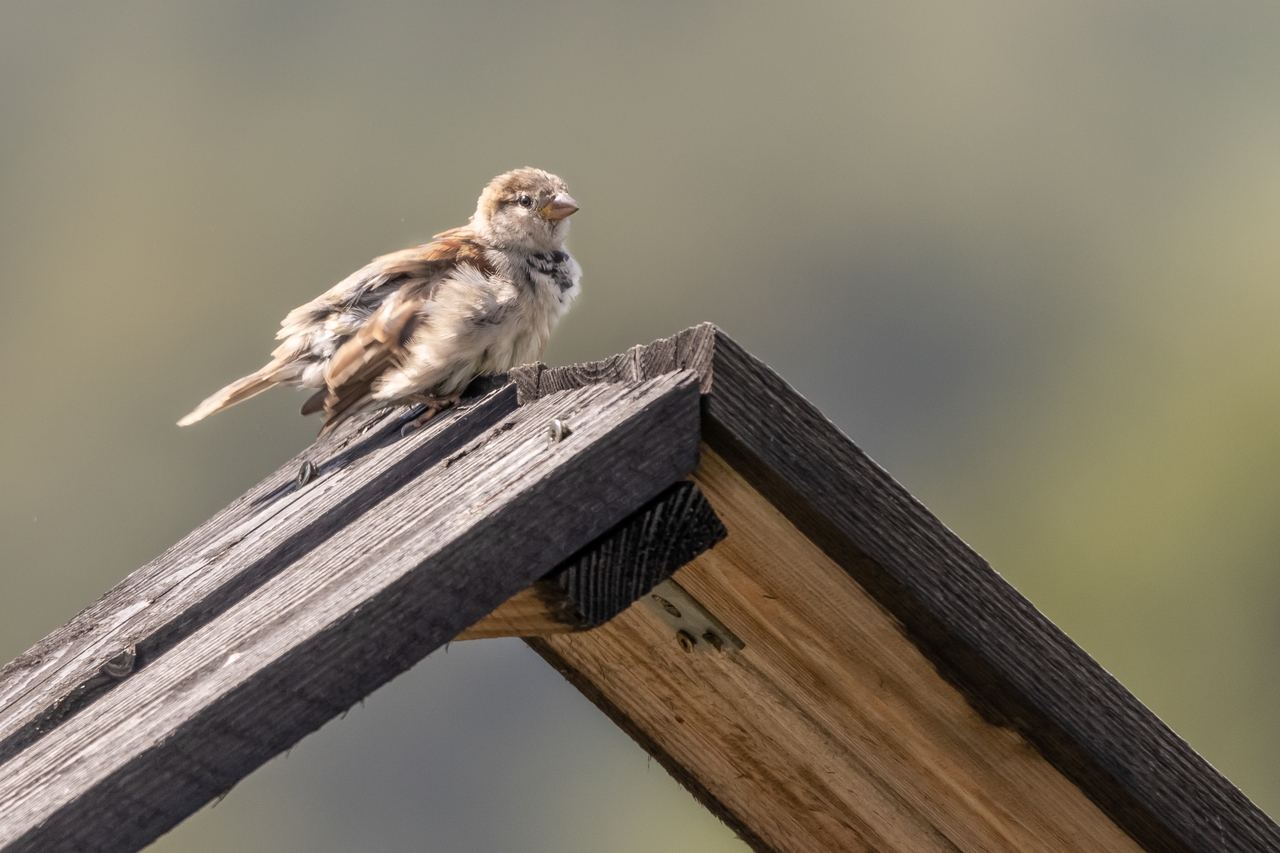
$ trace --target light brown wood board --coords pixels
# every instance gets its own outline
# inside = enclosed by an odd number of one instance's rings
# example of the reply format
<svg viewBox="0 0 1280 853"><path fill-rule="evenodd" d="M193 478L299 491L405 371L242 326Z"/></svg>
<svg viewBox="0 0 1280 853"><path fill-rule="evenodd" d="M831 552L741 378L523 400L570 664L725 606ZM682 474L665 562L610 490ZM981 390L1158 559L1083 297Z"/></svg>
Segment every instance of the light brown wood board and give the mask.
<svg viewBox="0 0 1280 853"><path fill-rule="evenodd" d="M454 638L459 641L508 637L542 636L577 631L579 626L559 619L555 600L551 598L558 592L561 599L564 594L551 584L535 584L516 594L478 622Z"/></svg>
<svg viewBox="0 0 1280 853"><path fill-rule="evenodd" d="M702 437L739 475L902 625L916 647L991 725L1015 731L1149 853L1253 853L1280 850L1280 827L1008 583L991 566L774 371L715 326L705 324L599 362L552 368L534 364L511 371L521 405L549 393L601 382L635 381L680 368L698 372L702 394ZM534 638L529 643L752 845L769 849L737 815L723 806L694 773L675 762L585 676L575 671L547 644Z"/></svg>
<svg viewBox="0 0 1280 853"><path fill-rule="evenodd" d="M608 624L591 632L544 637L538 644L585 679L669 761L698 781L714 810L742 828L753 847L785 853L849 850L887 853L1025 851L1140 851L1140 847L1015 731L987 723L904 634L900 623L706 445L695 478L730 532L727 539L675 574L675 579L746 644L738 653L690 654L682 651L671 632L643 606L634 606Z"/></svg>

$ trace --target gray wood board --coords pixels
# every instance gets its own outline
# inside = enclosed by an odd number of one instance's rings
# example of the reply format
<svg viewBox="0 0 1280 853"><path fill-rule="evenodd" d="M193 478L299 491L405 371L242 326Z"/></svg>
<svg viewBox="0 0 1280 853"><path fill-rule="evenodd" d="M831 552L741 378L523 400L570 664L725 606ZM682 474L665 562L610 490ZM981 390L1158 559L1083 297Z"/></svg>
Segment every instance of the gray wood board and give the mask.
<svg viewBox="0 0 1280 853"><path fill-rule="evenodd" d="M425 469L96 699L91 713L76 713L0 766L0 851L135 850L146 844L269 759L376 689L614 526L696 466L700 436L697 376L683 371L637 385L607 385L552 396L506 414L463 446ZM551 418L567 419L574 431L561 443L550 443L545 430Z"/></svg>
<svg viewBox="0 0 1280 853"><path fill-rule="evenodd" d="M982 559L784 380L709 323L601 362L550 369L535 365L512 371L522 401L595 382L637 381L669 369L696 370L704 393L704 439L796 525L898 618L915 643L990 722L1017 730L1146 849L1154 851L1280 851L1280 828L1001 577Z"/></svg>
<svg viewBox="0 0 1280 853"><path fill-rule="evenodd" d="M516 393L509 385L442 416L400 441L399 425L409 417L403 411L368 419L320 440L147 565L129 575L88 608L0 671L0 764L110 688L115 680L101 671L104 663L127 647L136 647L138 669L263 583L424 470L439 463L511 414L516 408ZM295 479L304 460L315 465L314 479L302 488Z"/></svg>

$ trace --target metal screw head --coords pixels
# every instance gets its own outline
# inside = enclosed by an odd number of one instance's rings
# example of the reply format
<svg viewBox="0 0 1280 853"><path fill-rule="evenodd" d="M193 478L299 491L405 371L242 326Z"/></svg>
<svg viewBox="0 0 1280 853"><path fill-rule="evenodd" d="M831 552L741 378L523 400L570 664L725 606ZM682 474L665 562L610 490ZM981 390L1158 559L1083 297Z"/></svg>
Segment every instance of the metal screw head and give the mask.
<svg viewBox="0 0 1280 853"><path fill-rule="evenodd" d="M672 603L660 595L653 594L652 599L658 603L665 611L673 617L678 619L682 617L681 611Z"/></svg>
<svg viewBox="0 0 1280 853"><path fill-rule="evenodd" d="M298 488L302 488L314 479L317 472L316 467L311 461L308 460L303 462L299 470L296 480L296 484Z"/></svg>
<svg viewBox="0 0 1280 853"><path fill-rule="evenodd" d="M678 643L683 651L687 653L692 653L697 642L695 638L687 632L682 630L677 633L676 638Z"/></svg>
<svg viewBox="0 0 1280 853"><path fill-rule="evenodd" d="M567 422L561 419L553 419L546 430L552 444L561 442L566 437L572 433Z"/></svg>

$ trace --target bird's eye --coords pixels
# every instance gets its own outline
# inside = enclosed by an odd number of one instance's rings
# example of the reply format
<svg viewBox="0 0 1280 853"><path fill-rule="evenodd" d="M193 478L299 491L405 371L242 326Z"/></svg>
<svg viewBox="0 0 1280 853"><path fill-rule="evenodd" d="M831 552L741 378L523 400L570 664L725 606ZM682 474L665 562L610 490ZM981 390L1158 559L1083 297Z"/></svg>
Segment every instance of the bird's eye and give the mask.
<svg viewBox="0 0 1280 853"><path fill-rule="evenodd" d="M533 199L527 194L520 194L517 199L517 203L522 207L528 209L532 208L533 204Z"/></svg>

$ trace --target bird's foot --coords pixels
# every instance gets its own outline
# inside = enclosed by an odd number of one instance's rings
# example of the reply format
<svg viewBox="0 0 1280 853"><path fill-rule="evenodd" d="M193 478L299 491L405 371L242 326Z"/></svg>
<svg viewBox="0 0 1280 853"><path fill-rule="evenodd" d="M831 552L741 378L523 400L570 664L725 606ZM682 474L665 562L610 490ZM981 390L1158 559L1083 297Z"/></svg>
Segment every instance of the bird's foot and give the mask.
<svg viewBox="0 0 1280 853"><path fill-rule="evenodd" d="M439 397L423 394L415 394L405 398L406 400L426 406L426 410L413 420L401 427L401 438L405 437L420 428L441 412L456 405L460 399L460 395L455 395L448 397Z"/></svg>

